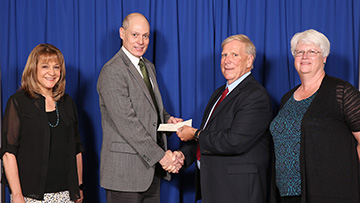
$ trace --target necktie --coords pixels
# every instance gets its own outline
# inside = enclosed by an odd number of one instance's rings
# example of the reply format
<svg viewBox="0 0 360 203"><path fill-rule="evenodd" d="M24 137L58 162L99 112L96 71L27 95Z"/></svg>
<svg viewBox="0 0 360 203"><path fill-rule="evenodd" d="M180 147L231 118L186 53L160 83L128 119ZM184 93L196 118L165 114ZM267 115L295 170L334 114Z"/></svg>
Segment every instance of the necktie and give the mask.
<svg viewBox="0 0 360 203"><path fill-rule="evenodd" d="M226 96L229 91L227 87L223 92L219 100L215 106L212 112L213 113L218 106L223 100ZM211 119L212 114L210 117Z"/></svg>
<svg viewBox="0 0 360 203"><path fill-rule="evenodd" d="M159 111L155 96L150 80L148 74L144 61L141 59L140 58L139 64L140 70L143 76L144 81L151 96L153 102L155 106L157 113L158 120L158 124L160 124L161 121L159 115ZM162 137L162 133L158 132L157 133L157 143L161 148L165 149L164 141L163 141Z"/></svg>
<svg viewBox="0 0 360 203"><path fill-rule="evenodd" d="M224 99L229 91L227 87L223 92L220 98L213 109L213 112L212 110L210 117L209 115L209 119L210 119L213 113L218 106ZM200 154L201 156L199 145L198 145L196 153L197 159L198 160L200 160Z"/></svg>
<svg viewBox="0 0 360 203"><path fill-rule="evenodd" d="M152 99L158 113L159 113L158 107L155 96L150 80L148 74L148 72L145 65L144 61L141 59L140 58L139 64L140 70L143 76L144 81L147 87Z"/></svg>

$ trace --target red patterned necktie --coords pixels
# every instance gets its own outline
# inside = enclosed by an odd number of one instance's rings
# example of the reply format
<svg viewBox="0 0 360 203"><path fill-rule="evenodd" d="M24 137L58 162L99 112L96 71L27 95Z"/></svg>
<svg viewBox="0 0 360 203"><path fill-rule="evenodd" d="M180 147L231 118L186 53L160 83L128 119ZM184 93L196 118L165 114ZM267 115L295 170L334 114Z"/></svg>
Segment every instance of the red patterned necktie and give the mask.
<svg viewBox="0 0 360 203"><path fill-rule="evenodd" d="M213 109L209 118L210 119L213 113L218 106L223 100L225 98L229 91L227 87L223 92L220 98ZM201 156L200 150L199 143L197 149L196 153L197 159L198 160L200 160L200 154Z"/></svg>

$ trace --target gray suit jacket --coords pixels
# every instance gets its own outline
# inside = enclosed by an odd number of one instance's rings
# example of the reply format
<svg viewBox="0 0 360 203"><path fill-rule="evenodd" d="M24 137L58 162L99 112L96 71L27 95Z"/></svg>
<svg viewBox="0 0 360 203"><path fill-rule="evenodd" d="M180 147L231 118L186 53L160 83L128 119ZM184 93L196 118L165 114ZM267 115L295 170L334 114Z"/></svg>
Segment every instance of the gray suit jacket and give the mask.
<svg viewBox="0 0 360 203"><path fill-rule="evenodd" d="M100 186L108 190L139 192L146 191L149 187L154 177L155 165L165 154L164 150L157 145L156 139L158 119L156 110L149 92L141 76L124 52L120 49L118 53L103 66L98 79L97 88L99 96L99 100L102 119L103 139L101 151L100 176ZM150 77L154 87L154 91L160 113L160 118L162 123L171 117L164 109L156 78L156 73L154 65L149 61L144 59ZM163 140L167 149L166 137L163 133Z"/></svg>

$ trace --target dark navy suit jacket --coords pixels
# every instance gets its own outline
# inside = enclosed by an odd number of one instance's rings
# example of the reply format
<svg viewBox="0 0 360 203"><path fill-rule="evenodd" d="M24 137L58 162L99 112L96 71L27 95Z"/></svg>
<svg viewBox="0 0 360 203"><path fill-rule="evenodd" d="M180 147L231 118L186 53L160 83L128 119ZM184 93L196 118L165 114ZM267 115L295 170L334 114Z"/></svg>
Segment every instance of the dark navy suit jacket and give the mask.
<svg viewBox="0 0 360 203"><path fill-rule="evenodd" d="M224 90L225 86L220 87L213 93L205 110L201 127L203 130L200 134L199 142L192 141L187 142L181 149L185 156L185 167L191 165L196 159L196 148L199 143L201 154L201 164L200 177L197 172L197 200L200 197L199 180L201 184L201 194L203 202L208 203L230 202L245 203L263 203L267 201L268 176L267 173L269 162L269 152L270 138L268 132L268 126L272 116L270 99L265 88L258 83L250 73L236 88L231 91L219 105L213 113L204 130L203 128L204 126L212 107Z"/></svg>

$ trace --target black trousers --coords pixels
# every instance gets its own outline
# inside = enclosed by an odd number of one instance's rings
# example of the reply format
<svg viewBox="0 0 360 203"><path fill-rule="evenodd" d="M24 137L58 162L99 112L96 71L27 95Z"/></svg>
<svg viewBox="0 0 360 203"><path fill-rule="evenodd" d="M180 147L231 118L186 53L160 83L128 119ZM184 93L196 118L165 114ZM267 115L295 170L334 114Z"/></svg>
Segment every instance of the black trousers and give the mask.
<svg viewBox="0 0 360 203"><path fill-rule="evenodd" d="M107 203L160 203L160 188L161 178L164 172L165 171L161 168L160 164L157 164L155 172L154 178L150 186L147 191L141 192L125 192L121 191L105 190L106 192Z"/></svg>

